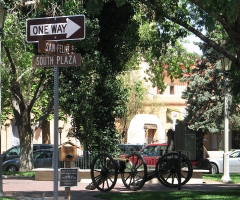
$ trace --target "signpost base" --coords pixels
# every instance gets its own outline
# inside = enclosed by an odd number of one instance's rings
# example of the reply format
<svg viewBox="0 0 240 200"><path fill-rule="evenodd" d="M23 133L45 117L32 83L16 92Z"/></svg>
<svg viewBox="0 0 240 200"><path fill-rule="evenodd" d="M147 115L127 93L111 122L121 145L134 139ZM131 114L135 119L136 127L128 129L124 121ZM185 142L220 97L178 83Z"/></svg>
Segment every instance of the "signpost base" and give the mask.
<svg viewBox="0 0 240 200"><path fill-rule="evenodd" d="M65 187L65 199L66 199L70 200L70 187ZM71 168L71 162L69 161L65 161L65 167L67 168Z"/></svg>

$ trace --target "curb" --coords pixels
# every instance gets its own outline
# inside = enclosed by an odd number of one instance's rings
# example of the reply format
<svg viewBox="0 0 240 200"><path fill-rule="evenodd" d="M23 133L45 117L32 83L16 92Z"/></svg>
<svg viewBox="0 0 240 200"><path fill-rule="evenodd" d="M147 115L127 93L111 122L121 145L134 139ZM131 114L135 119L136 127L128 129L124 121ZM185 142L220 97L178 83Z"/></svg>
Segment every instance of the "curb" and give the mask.
<svg viewBox="0 0 240 200"><path fill-rule="evenodd" d="M2 179L16 179L20 180L18 179L23 180L35 180L35 177L30 177L22 176L8 175L2 175Z"/></svg>

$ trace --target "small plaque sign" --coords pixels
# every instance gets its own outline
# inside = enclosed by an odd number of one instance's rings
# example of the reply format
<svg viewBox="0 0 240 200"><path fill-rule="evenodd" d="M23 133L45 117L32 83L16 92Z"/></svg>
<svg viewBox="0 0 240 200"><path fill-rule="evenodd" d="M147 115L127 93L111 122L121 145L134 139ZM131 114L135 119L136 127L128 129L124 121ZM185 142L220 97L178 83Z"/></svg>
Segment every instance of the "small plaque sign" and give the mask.
<svg viewBox="0 0 240 200"><path fill-rule="evenodd" d="M60 171L60 186L66 187L70 187L77 186L78 184L78 168L61 168Z"/></svg>

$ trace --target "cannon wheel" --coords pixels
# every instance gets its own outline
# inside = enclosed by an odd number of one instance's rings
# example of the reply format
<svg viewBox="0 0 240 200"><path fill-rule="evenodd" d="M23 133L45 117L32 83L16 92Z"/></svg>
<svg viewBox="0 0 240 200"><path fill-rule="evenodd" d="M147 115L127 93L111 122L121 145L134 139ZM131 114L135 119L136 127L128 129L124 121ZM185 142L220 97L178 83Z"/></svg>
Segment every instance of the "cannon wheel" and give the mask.
<svg viewBox="0 0 240 200"><path fill-rule="evenodd" d="M135 191L141 189L144 185L146 181L147 173L147 167L145 162L143 158L140 154L134 153L133 153L126 156L126 167L124 171L121 174L122 181L124 185L127 189Z"/></svg>
<svg viewBox="0 0 240 200"><path fill-rule="evenodd" d="M171 188L178 187L178 157L179 157L178 153L167 153L169 154L164 154L158 161L155 168L157 177L160 182L164 185ZM183 154L180 155L182 156L181 163L181 185L185 184L189 181L192 176L193 172L193 170L191 162L188 158L188 157Z"/></svg>
<svg viewBox="0 0 240 200"><path fill-rule="evenodd" d="M111 190L115 185L117 180L118 172L117 165L114 159L108 154L104 153L100 153L92 161L90 169L91 169L91 177L93 185L100 191L105 192L107 192Z"/></svg>

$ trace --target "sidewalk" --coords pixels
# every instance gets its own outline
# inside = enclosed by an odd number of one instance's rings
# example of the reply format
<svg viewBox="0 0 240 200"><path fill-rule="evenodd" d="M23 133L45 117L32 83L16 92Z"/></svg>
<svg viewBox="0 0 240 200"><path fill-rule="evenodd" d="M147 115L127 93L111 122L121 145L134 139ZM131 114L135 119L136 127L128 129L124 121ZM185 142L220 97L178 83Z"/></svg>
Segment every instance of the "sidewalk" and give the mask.
<svg viewBox="0 0 240 200"><path fill-rule="evenodd" d="M18 178L14 179L12 178L10 179L3 179L3 191L6 196L14 196L15 193L19 193L27 197L37 198L41 197L44 192L45 194L45 199L53 199L54 183L53 181L36 181L32 179L22 179ZM192 181L181 187L181 190L186 191L186 190L197 191L207 191L216 190L229 189L240 188L240 184L224 184L220 182L208 181L194 183L194 180L190 180ZM77 187L71 187L71 200L99 200L93 196L102 193L96 189L94 190L86 190L85 187L90 183L86 182L79 182ZM164 186L159 183L149 184L151 183L146 182L142 189L136 192L153 191L177 191L179 188L169 188ZM126 189L122 183L117 182L116 186L108 193L115 192L133 192ZM65 187L58 187L58 199L61 200L65 199Z"/></svg>

